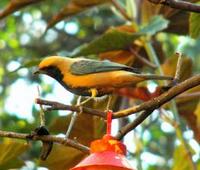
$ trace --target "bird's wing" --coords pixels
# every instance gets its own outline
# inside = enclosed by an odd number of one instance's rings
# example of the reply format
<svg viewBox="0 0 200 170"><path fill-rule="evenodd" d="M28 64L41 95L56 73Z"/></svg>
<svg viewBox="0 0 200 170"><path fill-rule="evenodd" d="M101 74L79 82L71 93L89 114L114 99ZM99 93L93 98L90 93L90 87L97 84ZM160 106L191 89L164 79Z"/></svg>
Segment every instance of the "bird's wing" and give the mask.
<svg viewBox="0 0 200 170"><path fill-rule="evenodd" d="M136 73L139 73L138 69L124 65L112 62L106 60L104 61L86 60L80 60L78 61L77 61L72 64L70 69L72 74L78 75L82 75L95 73L104 72L112 71L123 70Z"/></svg>

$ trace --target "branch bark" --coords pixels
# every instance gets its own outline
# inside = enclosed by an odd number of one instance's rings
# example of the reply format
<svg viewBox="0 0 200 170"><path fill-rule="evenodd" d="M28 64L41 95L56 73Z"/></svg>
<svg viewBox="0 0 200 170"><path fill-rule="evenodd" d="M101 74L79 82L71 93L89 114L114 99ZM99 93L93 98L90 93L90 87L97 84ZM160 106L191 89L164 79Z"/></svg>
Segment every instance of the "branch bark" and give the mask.
<svg viewBox="0 0 200 170"><path fill-rule="evenodd" d="M188 2L181 0L177 1L179 0L147 0L150 2L156 4L162 4L170 7L173 8L187 11L192 12L200 13L200 5Z"/></svg>
<svg viewBox="0 0 200 170"><path fill-rule="evenodd" d="M81 144L73 140L64 138L65 137L60 137L53 135L46 135L42 136L29 134L22 133L18 133L14 132L4 131L0 130L0 137L16 138L17 139L29 140L38 141L38 140L48 142L55 142L63 145L72 147L77 149L83 152L88 154L90 149L88 147Z"/></svg>
<svg viewBox="0 0 200 170"><path fill-rule="evenodd" d="M158 108L162 105L166 103L178 95L188 90L189 89L194 87L200 85L200 74L198 74L188 79L173 87L166 92L157 97L152 99L153 100L148 101L136 106L123 110L119 111L114 113L113 117L117 118L127 116L135 113L138 112L145 110L153 110Z"/></svg>
<svg viewBox="0 0 200 170"><path fill-rule="evenodd" d="M75 112L82 112L88 114L94 115L104 118L106 118L106 114L105 112L94 109L93 109L86 107L82 106L78 106L66 105L58 102L45 100L37 98L35 102L38 104L40 104L45 105L50 107L45 108L48 110L46 111L59 110L69 110Z"/></svg>
<svg viewBox="0 0 200 170"><path fill-rule="evenodd" d="M129 132L134 129L146 119L153 111L151 110L147 111L143 111L133 122L129 123L125 126L120 129L115 137L116 139L120 140Z"/></svg>

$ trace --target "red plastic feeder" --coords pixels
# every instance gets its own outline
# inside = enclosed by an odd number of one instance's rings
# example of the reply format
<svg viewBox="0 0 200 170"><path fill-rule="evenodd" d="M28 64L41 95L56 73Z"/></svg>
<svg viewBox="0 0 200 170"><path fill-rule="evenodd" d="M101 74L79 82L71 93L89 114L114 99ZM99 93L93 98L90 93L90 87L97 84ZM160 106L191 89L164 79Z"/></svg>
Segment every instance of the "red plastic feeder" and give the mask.
<svg viewBox="0 0 200 170"><path fill-rule="evenodd" d="M102 139L91 142L90 149L91 154L83 160L80 163L70 170L134 170L130 165L127 160L125 156L126 152L126 146L122 143L115 139L110 135L111 129L112 112L110 111L108 112L107 121L107 133Z"/></svg>

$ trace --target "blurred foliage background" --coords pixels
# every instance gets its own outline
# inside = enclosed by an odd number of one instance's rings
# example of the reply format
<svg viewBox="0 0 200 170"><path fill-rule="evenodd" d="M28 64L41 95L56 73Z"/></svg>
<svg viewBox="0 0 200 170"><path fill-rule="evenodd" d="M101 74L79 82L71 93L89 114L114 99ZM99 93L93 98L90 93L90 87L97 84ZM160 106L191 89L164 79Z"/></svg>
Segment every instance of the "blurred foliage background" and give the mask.
<svg viewBox="0 0 200 170"><path fill-rule="evenodd" d="M41 96L46 99L59 101L67 104L75 103L76 97L64 89L50 78L44 76L36 77L32 74L36 66L43 57L52 55L71 56L81 56L98 59L107 59L139 68L143 72L174 75L176 67L177 57L174 53L181 52L184 56L184 64L181 78L183 80L200 72L200 28L199 24L200 18L199 14L185 12L158 5L153 5L147 1L120 0L116 1L124 10L128 17L124 16L110 0L69 0L64 1L58 0L50 1L36 0L30 1L0 0L0 105L0 130L29 133L39 125L39 107L34 104L34 100L37 95L37 84L41 86ZM200 86L199 86L176 98L175 103L166 105L161 109L156 111L143 123L134 130L124 137L124 141L128 148L128 158L133 166L140 170L180 170L191 170L200 169L200 104L199 100ZM39 161L40 142L27 142L12 139L0 138L0 170L13 169L31 170L40 169L68 169L80 161L85 156L81 152L69 147L60 146L55 144L52 152L47 160L43 162ZM113 109L117 110L129 107L150 99L157 91L162 83L150 81L129 89L124 89L128 94L118 92L113 101ZM105 122L101 119L83 114L78 119L70 137L75 139L88 146L90 141L101 137L105 132ZM70 118L70 112L46 112L47 125L51 133L62 135L67 129ZM135 116L125 118L114 121L113 134L121 127L127 123L134 120ZM150 67L139 60L135 54L130 52L130 48L143 57L158 65L156 69ZM105 110L106 97L98 102L91 102L86 106ZM136 36L137 33L144 34L144 36ZM199 1L192 0L193 4Z"/></svg>

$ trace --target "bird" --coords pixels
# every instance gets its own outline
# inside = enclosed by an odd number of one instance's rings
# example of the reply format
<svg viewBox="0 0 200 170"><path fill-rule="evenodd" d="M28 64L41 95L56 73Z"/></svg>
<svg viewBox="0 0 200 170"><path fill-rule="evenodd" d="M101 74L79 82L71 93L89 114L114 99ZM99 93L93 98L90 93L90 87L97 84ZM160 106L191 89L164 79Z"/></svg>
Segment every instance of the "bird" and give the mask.
<svg viewBox="0 0 200 170"><path fill-rule="evenodd" d="M45 58L39 63L38 68L35 72L35 74L44 74L49 76L53 78L59 82L63 87L74 94L81 96L86 96L95 97L102 96L113 93L116 89L133 86L140 82L148 80L173 80L173 77L161 75L149 74L143 74L139 73L138 69L136 68L117 63L106 60L101 61L97 60L82 58L84 57L75 58L56 56L51 56Z"/></svg>
<svg viewBox="0 0 200 170"><path fill-rule="evenodd" d="M38 68L35 72L35 74L45 74L53 78L58 81L61 85L69 91L77 95L82 96L88 96L90 97L82 102L78 102L78 106L81 106L93 98L110 94L112 94L116 89L126 87L133 86L140 82L147 80L173 80L173 77L163 76L151 74L143 74L139 73L138 69L132 67L117 63L106 60L102 61L87 59L82 57L78 58L73 58L57 56L52 56L44 58L39 64ZM68 138L77 116L77 112L74 112L68 127L65 137ZM113 96L109 95L108 103L106 109L108 112L111 101L112 97Z"/></svg>

